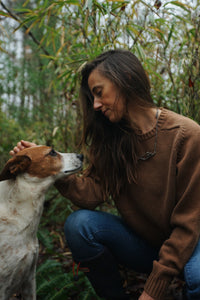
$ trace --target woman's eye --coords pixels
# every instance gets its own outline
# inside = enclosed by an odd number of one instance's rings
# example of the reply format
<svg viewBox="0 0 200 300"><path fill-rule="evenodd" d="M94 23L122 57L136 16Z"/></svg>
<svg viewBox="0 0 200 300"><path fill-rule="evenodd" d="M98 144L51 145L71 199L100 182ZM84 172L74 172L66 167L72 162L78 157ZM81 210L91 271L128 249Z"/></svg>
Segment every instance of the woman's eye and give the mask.
<svg viewBox="0 0 200 300"><path fill-rule="evenodd" d="M57 156L57 153L53 148L49 153L50 156Z"/></svg>
<svg viewBox="0 0 200 300"><path fill-rule="evenodd" d="M101 97L102 93L102 91L97 91L96 94L97 97Z"/></svg>

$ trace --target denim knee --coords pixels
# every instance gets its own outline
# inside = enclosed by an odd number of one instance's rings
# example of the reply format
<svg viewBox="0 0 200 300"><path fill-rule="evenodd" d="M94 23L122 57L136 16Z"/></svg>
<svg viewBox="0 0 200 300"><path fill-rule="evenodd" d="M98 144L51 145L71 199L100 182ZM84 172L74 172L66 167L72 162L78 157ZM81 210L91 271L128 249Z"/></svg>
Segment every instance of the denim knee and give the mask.
<svg viewBox="0 0 200 300"><path fill-rule="evenodd" d="M200 298L200 241L199 241L191 257L185 266L184 271L184 275L186 283L186 291L188 299L194 300L192 299L199 300Z"/></svg>
<svg viewBox="0 0 200 300"><path fill-rule="evenodd" d="M187 264L185 268L185 269L184 273L186 282L187 282L188 288L192 290L198 287L200 291L200 265L193 266L189 264Z"/></svg>
<svg viewBox="0 0 200 300"><path fill-rule="evenodd" d="M72 253L74 260L84 260L94 256L98 255L98 253L102 252L104 247L95 241L93 234L93 227L91 223L92 216L96 212L84 209L81 209L76 211L69 215L65 223L64 228L65 236L68 246Z"/></svg>
<svg viewBox="0 0 200 300"><path fill-rule="evenodd" d="M75 239L74 238L79 236L83 230L83 228L85 225L86 221L88 218L88 211L86 210L78 210L70 214L66 220L64 227L65 236L68 243L70 244L71 239Z"/></svg>

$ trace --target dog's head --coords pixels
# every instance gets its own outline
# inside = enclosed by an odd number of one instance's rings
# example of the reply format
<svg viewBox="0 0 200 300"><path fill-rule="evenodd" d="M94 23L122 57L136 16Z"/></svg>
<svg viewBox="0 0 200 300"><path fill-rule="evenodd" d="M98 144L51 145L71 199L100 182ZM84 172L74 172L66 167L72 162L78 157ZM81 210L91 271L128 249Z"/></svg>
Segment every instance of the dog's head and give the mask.
<svg viewBox="0 0 200 300"><path fill-rule="evenodd" d="M78 171L82 168L83 155L72 153L60 153L49 147L45 146L35 146L37 147L26 148L18 153L12 158L7 162L0 174L0 181L7 180L12 178L16 178L17 174L27 173L31 176L41 178L45 178L50 176L54 176L58 178L63 176L72 174Z"/></svg>

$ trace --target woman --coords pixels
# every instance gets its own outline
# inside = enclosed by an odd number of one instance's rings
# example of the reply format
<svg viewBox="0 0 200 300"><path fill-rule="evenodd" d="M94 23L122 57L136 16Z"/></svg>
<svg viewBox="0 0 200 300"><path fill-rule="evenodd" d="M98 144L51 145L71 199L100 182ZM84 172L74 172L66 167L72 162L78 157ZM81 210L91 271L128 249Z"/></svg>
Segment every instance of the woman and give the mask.
<svg viewBox="0 0 200 300"><path fill-rule="evenodd" d="M139 300L163 300L167 289L174 276L184 275L188 299L200 299L200 206L199 202L200 188L200 127L193 121L168 110L155 107L153 103L150 92L150 84L143 68L138 60L131 52L124 50L112 50L102 54L91 62L87 63L82 72L82 79L80 92L84 116L83 145L88 145L90 164L83 177L78 177L74 175L58 181L55 187L66 197L81 208L68 217L65 226L65 235L74 259L84 270L98 295L107 299L129 299L123 287L118 268L119 263L140 272L148 272L149 276ZM108 198L112 198L121 217L93 210L100 204ZM12 155L25 147L31 147L32 143L21 141L11 153Z"/></svg>

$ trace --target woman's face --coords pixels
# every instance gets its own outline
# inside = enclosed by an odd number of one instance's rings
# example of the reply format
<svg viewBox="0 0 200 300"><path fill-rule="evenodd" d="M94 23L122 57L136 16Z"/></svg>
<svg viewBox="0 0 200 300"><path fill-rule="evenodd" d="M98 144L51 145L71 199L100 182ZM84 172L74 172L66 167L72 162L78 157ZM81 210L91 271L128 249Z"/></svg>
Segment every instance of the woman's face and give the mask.
<svg viewBox="0 0 200 300"><path fill-rule="evenodd" d="M91 73L88 79L88 85L91 92L94 98L94 100L93 107L95 111L101 111L105 117L106 117L112 122L116 122L120 121L125 114L126 108L124 99L121 97L119 92L117 88L109 79L102 75L101 74L98 70L99 69L94 69Z"/></svg>

